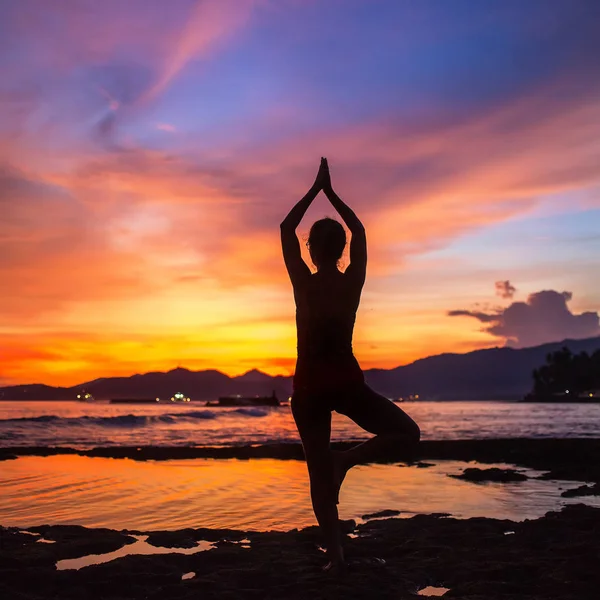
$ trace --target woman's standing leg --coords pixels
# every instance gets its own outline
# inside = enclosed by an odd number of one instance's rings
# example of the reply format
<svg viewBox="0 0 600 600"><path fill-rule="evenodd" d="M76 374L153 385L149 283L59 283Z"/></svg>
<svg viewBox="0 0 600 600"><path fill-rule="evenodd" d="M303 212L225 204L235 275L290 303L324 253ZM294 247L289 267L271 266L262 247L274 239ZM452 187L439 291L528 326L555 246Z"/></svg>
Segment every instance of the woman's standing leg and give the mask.
<svg viewBox="0 0 600 600"><path fill-rule="evenodd" d="M340 568L344 563L343 549L341 545L338 514L336 502L337 494L337 488L334 478L334 465L333 454L330 448L331 418L331 412L321 403L307 394L295 393L292 399L292 411L302 442L309 475L311 498L314 512L324 537L328 557L332 567Z"/></svg>

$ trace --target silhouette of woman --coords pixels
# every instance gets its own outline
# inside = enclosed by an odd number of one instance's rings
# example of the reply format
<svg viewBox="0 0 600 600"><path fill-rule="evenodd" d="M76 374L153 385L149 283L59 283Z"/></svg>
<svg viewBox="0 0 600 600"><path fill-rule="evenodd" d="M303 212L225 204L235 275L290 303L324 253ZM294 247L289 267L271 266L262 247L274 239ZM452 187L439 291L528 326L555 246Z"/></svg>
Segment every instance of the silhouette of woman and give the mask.
<svg viewBox="0 0 600 600"><path fill-rule="evenodd" d="M370 389L365 383L362 371L353 353L352 338L356 314L366 274L367 252L365 229L356 214L333 192L327 160L322 158L317 177L309 192L295 205L281 224L281 237L284 260L292 283L296 307L297 343L297 361L293 384L292 411L302 442L309 474L311 496L314 512L324 537L329 562L324 569L342 570L345 563L340 537L337 506L340 488L348 470L358 464L368 463L393 451L414 448L420 439L420 430L416 423L394 403ZM339 222L328 218L317 221L311 227L308 242L309 252L317 271L313 275L301 257L299 242L295 231L309 206L322 189L351 232L350 266L342 273L337 265L346 244L345 230ZM375 437L344 452L330 450L331 414L333 410L347 416Z"/></svg>

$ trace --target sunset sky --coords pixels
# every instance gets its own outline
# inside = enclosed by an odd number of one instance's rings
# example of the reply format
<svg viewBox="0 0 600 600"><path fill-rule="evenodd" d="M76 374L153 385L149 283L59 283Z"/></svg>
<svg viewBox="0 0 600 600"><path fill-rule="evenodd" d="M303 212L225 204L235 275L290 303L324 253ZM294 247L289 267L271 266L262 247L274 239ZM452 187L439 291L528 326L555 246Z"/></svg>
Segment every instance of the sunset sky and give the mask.
<svg viewBox="0 0 600 600"><path fill-rule="evenodd" d="M369 247L368 273L355 333L355 351L363 368L397 366L432 354L503 345L524 346L570 337L599 336L600 285L600 3L593 0L209 0L3 0L0 11L0 385L37 382L68 386L94 378L155 370L216 368L233 376L255 367L272 374L293 372L295 353L294 305L279 246L279 221L312 184L321 155L329 158L334 188L365 222ZM298 232L304 238L313 220L335 213L321 194Z"/></svg>

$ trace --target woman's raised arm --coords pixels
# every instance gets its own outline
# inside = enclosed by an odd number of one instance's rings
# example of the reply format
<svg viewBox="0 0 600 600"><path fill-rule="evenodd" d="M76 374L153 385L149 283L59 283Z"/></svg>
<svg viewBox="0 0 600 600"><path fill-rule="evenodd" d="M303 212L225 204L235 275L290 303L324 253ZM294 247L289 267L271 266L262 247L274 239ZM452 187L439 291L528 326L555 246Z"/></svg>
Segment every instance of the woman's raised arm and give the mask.
<svg viewBox="0 0 600 600"><path fill-rule="evenodd" d="M322 159L320 168L315 181L307 193L290 211L280 225L282 247L285 264L289 275L293 285L310 275L310 270L302 258L298 239L296 233L296 229L300 223L310 205L321 190L323 186L324 170L324 159Z"/></svg>
<svg viewBox="0 0 600 600"><path fill-rule="evenodd" d="M352 235L350 246L350 265L346 270L346 274L356 279L363 285L366 275L367 253L366 233L363 224L351 208L345 204L332 188L328 165L326 159L322 159L326 170L325 180L323 184L323 191L350 231Z"/></svg>

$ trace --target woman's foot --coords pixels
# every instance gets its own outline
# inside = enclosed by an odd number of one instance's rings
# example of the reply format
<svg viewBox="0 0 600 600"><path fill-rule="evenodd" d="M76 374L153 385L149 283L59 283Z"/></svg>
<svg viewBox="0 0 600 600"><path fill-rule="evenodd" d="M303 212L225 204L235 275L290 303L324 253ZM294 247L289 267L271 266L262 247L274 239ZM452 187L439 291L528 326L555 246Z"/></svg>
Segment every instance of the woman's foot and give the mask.
<svg viewBox="0 0 600 600"><path fill-rule="evenodd" d="M333 474L335 490L335 498L336 504L339 504L339 493L343 482L350 467L345 460L345 452L334 451L332 452L333 458Z"/></svg>
<svg viewBox="0 0 600 600"><path fill-rule="evenodd" d="M338 562L330 561L322 568L323 572L327 573L333 576L339 576L345 574L347 571L347 566L345 562Z"/></svg>
<svg viewBox="0 0 600 600"><path fill-rule="evenodd" d="M329 549L326 551L326 555L329 562L322 568L323 571L334 574L340 574L346 571L346 564L342 545L338 542L331 545Z"/></svg>
<svg viewBox="0 0 600 600"><path fill-rule="evenodd" d="M347 561L347 567L360 568L385 567L387 563L385 559L377 557L355 557Z"/></svg>

